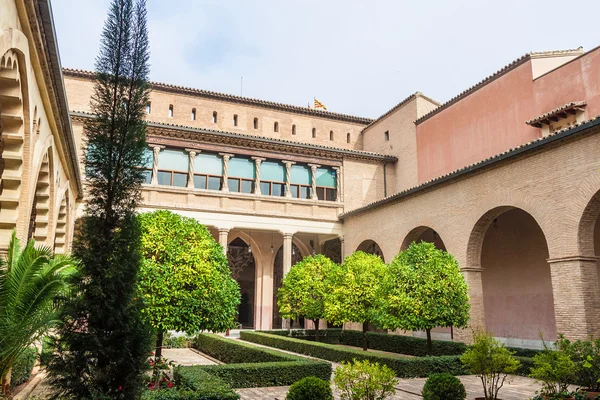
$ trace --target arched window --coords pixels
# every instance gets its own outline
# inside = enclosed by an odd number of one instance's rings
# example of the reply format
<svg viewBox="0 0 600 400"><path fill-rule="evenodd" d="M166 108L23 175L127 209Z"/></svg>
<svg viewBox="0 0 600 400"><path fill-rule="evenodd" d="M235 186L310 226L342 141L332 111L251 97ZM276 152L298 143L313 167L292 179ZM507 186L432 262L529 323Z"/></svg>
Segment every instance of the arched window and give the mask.
<svg viewBox="0 0 600 400"><path fill-rule="evenodd" d="M234 126L238 126L238 115L236 114L234 114L233 119L233 124Z"/></svg>
<svg viewBox="0 0 600 400"><path fill-rule="evenodd" d="M294 125L296 124L292 125L292 135L296 135L296 125Z"/></svg>
<svg viewBox="0 0 600 400"><path fill-rule="evenodd" d="M279 127L278 122L275 122L274 125L274 132L278 132L279 131Z"/></svg>
<svg viewBox="0 0 600 400"><path fill-rule="evenodd" d="M174 111L173 105L172 104L170 105L169 106L168 116L171 118L173 117Z"/></svg>
<svg viewBox="0 0 600 400"><path fill-rule="evenodd" d="M316 133L316 128L312 128L312 138L316 138L316 135L317 131Z"/></svg>
<svg viewBox="0 0 600 400"><path fill-rule="evenodd" d="M212 115L212 121L213 123L217 123L217 113L215 110Z"/></svg>
<svg viewBox="0 0 600 400"><path fill-rule="evenodd" d="M347 133L347 143L350 143L351 141L351 134L349 133Z"/></svg>
<svg viewBox="0 0 600 400"><path fill-rule="evenodd" d="M254 129L258 129L258 118L254 118L253 123L253 127Z"/></svg>
<svg viewBox="0 0 600 400"><path fill-rule="evenodd" d="M192 121L196 120L196 110L194 107L191 112L191 120L194 120Z"/></svg>
<svg viewBox="0 0 600 400"><path fill-rule="evenodd" d="M333 131L330 131L329 138L330 141L333 141L334 139L334 135Z"/></svg>

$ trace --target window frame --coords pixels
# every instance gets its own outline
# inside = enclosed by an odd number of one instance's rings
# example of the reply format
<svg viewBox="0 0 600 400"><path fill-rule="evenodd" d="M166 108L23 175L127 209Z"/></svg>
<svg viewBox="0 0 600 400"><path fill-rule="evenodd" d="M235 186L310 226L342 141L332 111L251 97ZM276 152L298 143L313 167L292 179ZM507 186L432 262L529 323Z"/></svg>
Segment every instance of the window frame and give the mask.
<svg viewBox="0 0 600 400"><path fill-rule="evenodd" d="M196 186L196 183L194 179L194 185L195 189L202 189L207 190L218 191L222 190L223 184L223 176L221 175L206 174L200 173L194 173L194 177L199 176L204 177L206 178L205 187L200 187ZM220 182L219 189L209 189L209 178L212 178L218 178Z"/></svg>

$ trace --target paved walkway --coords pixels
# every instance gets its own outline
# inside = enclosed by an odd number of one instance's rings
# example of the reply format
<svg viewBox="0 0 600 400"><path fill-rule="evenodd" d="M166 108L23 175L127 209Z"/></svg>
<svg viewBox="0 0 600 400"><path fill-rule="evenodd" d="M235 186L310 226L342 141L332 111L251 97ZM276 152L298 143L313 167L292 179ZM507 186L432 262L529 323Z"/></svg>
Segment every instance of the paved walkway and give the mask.
<svg viewBox="0 0 600 400"><path fill-rule="evenodd" d="M189 366L192 365L213 365L218 364L214 360L202 354L191 349L185 348L178 349L163 349L163 357L169 361L173 362L177 365Z"/></svg>

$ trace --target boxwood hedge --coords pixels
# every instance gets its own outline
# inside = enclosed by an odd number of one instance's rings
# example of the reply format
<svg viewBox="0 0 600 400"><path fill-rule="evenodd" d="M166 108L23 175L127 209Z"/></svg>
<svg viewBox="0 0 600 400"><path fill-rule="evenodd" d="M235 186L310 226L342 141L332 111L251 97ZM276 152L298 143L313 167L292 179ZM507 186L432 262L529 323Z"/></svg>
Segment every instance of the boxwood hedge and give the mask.
<svg viewBox="0 0 600 400"><path fill-rule="evenodd" d="M309 376L315 376L325 380L329 380L332 372L331 364L327 362L310 360L306 358L287 354L276 350L263 348L238 341L209 334L201 334L194 340L194 345L203 352L227 364L220 365L200 366L180 366L177 373L180 380L185 381L191 379L198 373L208 373L221 379L234 388L280 386L290 385L302 378Z"/></svg>
<svg viewBox="0 0 600 400"><path fill-rule="evenodd" d="M371 349L413 356L427 356L427 339L416 337L373 332L368 332L367 336L368 348ZM362 348L362 332L354 330L330 329L319 331L320 343L341 344L358 347ZM465 351L467 347L464 343L438 340L432 340L432 356L457 355L461 355ZM315 330L291 330L291 337L313 341L315 341ZM275 331L259 331L263 333L274 334L280 336L289 336L288 330L277 330Z"/></svg>
<svg viewBox="0 0 600 400"><path fill-rule="evenodd" d="M354 359L371 361L386 365L395 371L396 376L403 378L426 377L433 373L447 372L456 375L468 373L468 371L462 364L458 355L449 356L409 357L398 355L379 354L371 352L367 352L357 349L346 348L331 344L314 342L260 332L241 331L242 340L282 349L335 362L349 362Z"/></svg>

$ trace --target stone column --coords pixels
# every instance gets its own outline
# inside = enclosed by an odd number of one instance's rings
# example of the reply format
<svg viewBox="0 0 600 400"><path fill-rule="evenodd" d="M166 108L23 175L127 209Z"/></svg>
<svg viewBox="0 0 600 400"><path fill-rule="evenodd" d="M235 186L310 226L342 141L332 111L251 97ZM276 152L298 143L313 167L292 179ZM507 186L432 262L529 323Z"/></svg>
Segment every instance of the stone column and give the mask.
<svg viewBox="0 0 600 400"><path fill-rule="evenodd" d="M340 248L341 258L341 262L343 262L345 257L344 248L344 237L342 236L339 237L340 243Z"/></svg>
<svg viewBox="0 0 600 400"><path fill-rule="evenodd" d="M320 165L314 164L307 164L310 166L311 170L311 188L312 192L311 197L312 200L318 200L318 197L316 191L316 169L320 167Z"/></svg>
<svg viewBox="0 0 600 400"><path fill-rule="evenodd" d="M336 201L338 202L342 201L341 191L341 175L342 171L341 167L332 167L334 168L332 169L336 171Z"/></svg>
<svg viewBox="0 0 600 400"><path fill-rule="evenodd" d="M219 239L219 243L222 245L224 254L227 255L228 249L228 237L229 229L227 228L220 228L218 229Z"/></svg>
<svg viewBox="0 0 600 400"><path fill-rule="evenodd" d="M471 304L469 327L466 329L454 329L454 340L467 343L472 343L472 329L485 329L485 319L483 298L482 275L483 269L479 267L466 267L461 269L461 272L469 288L470 306Z"/></svg>
<svg viewBox="0 0 600 400"><path fill-rule="evenodd" d="M572 256L549 259L554 302L554 308L557 332L564 335L570 339L587 339L591 336L600 337L600 296L597 263L598 258L579 255ZM553 340L556 338L543 338L549 340Z"/></svg>
<svg viewBox="0 0 600 400"><path fill-rule="evenodd" d="M291 198L292 197L291 190L291 168L295 163L296 162L288 161L284 160L283 163L285 164L286 170L285 197Z"/></svg>
<svg viewBox="0 0 600 400"><path fill-rule="evenodd" d="M186 149L189 155L188 173L188 177L187 188L193 189L195 187L194 180L194 162L196 154L200 152L200 150L192 149Z"/></svg>
<svg viewBox="0 0 600 400"><path fill-rule="evenodd" d="M283 276L285 277L291 268L292 258L292 242L293 234L284 232L283 235ZM289 325L290 323L289 319L282 319L282 329L289 329Z"/></svg>
<svg viewBox="0 0 600 400"><path fill-rule="evenodd" d="M152 145L153 151L153 166L151 184L153 185L157 185L158 183L158 168L159 154L161 149L165 147L166 146L158 145Z"/></svg>
<svg viewBox="0 0 600 400"><path fill-rule="evenodd" d="M229 191L228 184L228 163L229 159L233 157L234 155L226 153L219 153L223 158L223 178L222 189L220 189L224 192L228 192Z"/></svg>
<svg viewBox="0 0 600 400"><path fill-rule="evenodd" d="M255 162L255 183L254 194L257 195L261 195L261 191L260 184L261 180L260 173L260 168L261 164L265 159L266 158L256 157L251 157Z"/></svg>

